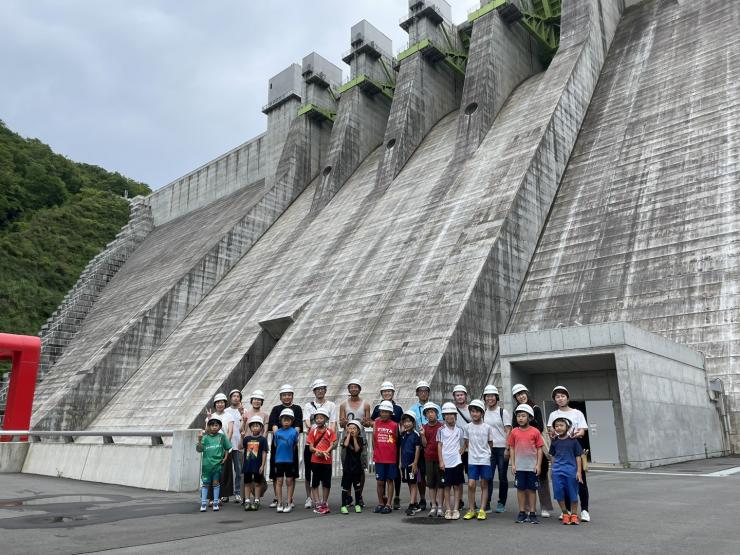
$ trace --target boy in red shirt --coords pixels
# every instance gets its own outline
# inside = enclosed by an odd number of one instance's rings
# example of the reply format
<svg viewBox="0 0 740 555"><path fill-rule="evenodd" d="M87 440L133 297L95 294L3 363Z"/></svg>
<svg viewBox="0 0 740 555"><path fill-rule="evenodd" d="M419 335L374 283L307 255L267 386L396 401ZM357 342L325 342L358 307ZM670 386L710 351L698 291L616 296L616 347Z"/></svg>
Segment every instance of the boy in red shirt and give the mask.
<svg viewBox="0 0 740 555"><path fill-rule="evenodd" d="M311 494L314 504L314 512L320 514L326 514L330 512L328 501L331 485L332 458L331 453L337 438L335 432L327 425L330 415L326 408L320 406L314 415L315 425L308 434L306 441L311 453L312 474L311 479ZM319 496L319 484L322 488L322 494Z"/></svg>
<svg viewBox="0 0 740 555"><path fill-rule="evenodd" d="M441 498L443 494L442 487L437 444L437 434L442 425L438 420L439 408L435 403L428 402L423 405L423 414L427 420L427 423L422 425L422 436L424 447L425 475L427 491L430 499L431 508L428 514L429 517L444 517Z"/></svg>
<svg viewBox="0 0 740 555"><path fill-rule="evenodd" d="M384 400L378 406L379 418L374 421L373 428L373 459L375 463L378 503L373 513L390 514L392 510L391 501L393 497L394 481L398 473L398 448L398 424L390 419L394 412L393 403Z"/></svg>
<svg viewBox="0 0 740 555"><path fill-rule="evenodd" d="M538 478L540 472L543 454L542 449L544 442L538 429L529 425L530 419L534 418L534 410L527 404L520 404L514 412L518 427L512 430L507 441L511 448L510 459L512 471L514 473L519 505L519 511L516 522L521 523L529 522L533 524L539 524L536 513L536 492L539 487ZM526 514L529 508L529 515Z"/></svg>

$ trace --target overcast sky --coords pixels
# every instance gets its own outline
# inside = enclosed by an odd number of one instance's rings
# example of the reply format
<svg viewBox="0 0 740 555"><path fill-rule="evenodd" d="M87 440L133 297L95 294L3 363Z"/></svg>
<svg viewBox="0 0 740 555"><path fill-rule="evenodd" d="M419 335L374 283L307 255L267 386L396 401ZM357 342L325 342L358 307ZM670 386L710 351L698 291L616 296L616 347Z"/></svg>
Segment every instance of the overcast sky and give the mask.
<svg viewBox="0 0 740 555"><path fill-rule="evenodd" d="M398 19L407 12L408 0L287 0L281 1L213 0L0 0L0 118L13 130L25 136L36 137L73 160L97 164L158 188L265 130L266 120L260 109L266 103L268 78L314 50L342 68L346 78L349 69L341 60L341 53L349 48L350 26L364 18L391 37L395 52L405 45L408 36L398 27ZM453 0L453 21L462 22L470 9L481 4L476 0Z"/></svg>

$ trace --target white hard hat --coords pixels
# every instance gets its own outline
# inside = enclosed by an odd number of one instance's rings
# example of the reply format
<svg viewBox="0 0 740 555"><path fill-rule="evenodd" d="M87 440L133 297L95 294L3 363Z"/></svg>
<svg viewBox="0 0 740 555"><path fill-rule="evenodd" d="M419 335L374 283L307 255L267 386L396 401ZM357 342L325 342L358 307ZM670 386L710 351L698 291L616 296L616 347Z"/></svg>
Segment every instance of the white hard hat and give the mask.
<svg viewBox="0 0 740 555"><path fill-rule="evenodd" d="M379 402L378 409L380 411L388 411L392 413L394 412L394 408L393 404L389 401L384 401Z"/></svg>
<svg viewBox="0 0 740 555"><path fill-rule="evenodd" d="M570 397L569 392L567 388L561 385L557 385L552 391L552 397L554 401L555 394L558 392L563 392L568 398Z"/></svg>
<svg viewBox="0 0 740 555"><path fill-rule="evenodd" d="M403 413L403 417L409 417L416 421L416 416L414 412L410 410L408 410Z"/></svg>
<svg viewBox="0 0 740 555"><path fill-rule="evenodd" d="M320 407L316 410L315 415L322 415L328 419L330 416L329 410L324 407Z"/></svg>
<svg viewBox="0 0 740 555"><path fill-rule="evenodd" d="M566 429L570 429L573 425L572 421L568 418L564 416L560 416L556 418L555 418L552 423L554 428L554 424L558 421L561 420L565 422L566 424Z"/></svg>
<svg viewBox="0 0 740 555"><path fill-rule="evenodd" d="M355 425L361 432L363 429L363 427L360 421L355 419L351 420L350 420L347 425Z"/></svg>
<svg viewBox="0 0 740 555"><path fill-rule="evenodd" d="M380 387L380 391L389 390L394 391L395 393L395 388L392 382L388 381L386 381L382 383Z"/></svg>
<svg viewBox="0 0 740 555"><path fill-rule="evenodd" d="M420 380L416 385L415 390L422 389L420 388L425 388L430 389L430 383L424 380Z"/></svg>
<svg viewBox="0 0 740 555"><path fill-rule="evenodd" d="M457 414L457 410L454 404L449 402L447 402L442 405L442 414Z"/></svg>
<svg viewBox="0 0 740 555"><path fill-rule="evenodd" d="M483 394L484 396L490 394L499 395L499 392L496 386L492 385L487 385L484 389Z"/></svg>
<svg viewBox="0 0 740 555"><path fill-rule="evenodd" d="M284 384L280 387L279 394L281 395L285 393L289 393L293 394L294 393L294 389L292 385L288 384Z"/></svg>
<svg viewBox="0 0 740 555"><path fill-rule="evenodd" d="M528 388L522 384L515 384L512 388L512 396L515 396L519 393L523 391L528 392Z"/></svg>
<svg viewBox="0 0 740 555"><path fill-rule="evenodd" d="M435 403L431 402L428 402L423 405L422 413L425 414L427 410L431 409L435 410L439 415L440 411L440 408Z"/></svg>
<svg viewBox="0 0 740 555"><path fill-rule="evenodd" d="M454 393L461 392L465 393L467 396L467 390L464 385L459 384L454 387L452 392L454 396Z"/></svg>
<svg viewBox="0 0 740 555"><path fill-rule="evenodd" d="M470 402L468 406L469 408L474 407L478 408L481 412L485 412L485 408L484 404L481 400L475 399Z"/></svg>
<svg viewBox="0 0 740 555"><path fill-rule="evenodd" d="M527 413L530 417L534 418L534 412L531 406L527 404L521 404L517 406L515 410L515 414L519 412L523 412Z"/></svg>
<svg viewBox="0 0 740 555"><path fill-rule="evenodd" d="M262 400L264 400L265 396L263 391L259 389L253 391L250 395L250 399L254 399L254 398Z"/></svg>
<svg viewBox="0 0 740 555"><path fill-rule="evenodd" d="M285 417L289 417L292 419L296 418L295 417L294 411L290 408L284 408L280 413L280 418Z"/></svg>
<svg viewBox="0 0 740 555"><path fill-rule="evenodd" d="M260 424L260 425L264 426L264 422L261 416L255 415L251 417L250 417L248 421L248 425L251 426L251 424L256 423Z"/></svg>
<svg viewBox="0 0 740 555"><path fill-rule="evenodd" d="M231 397L234 393L238 393L240 396L240 400L242 397L242 392L238 389L232 389L229 393L228 397L231 398Z"/></svg>
<svg viewBox="0 0 740 555"><path fill-rule="evenodd" d="M217 401L222 401L226 402L228 400L225 394L223 393L218 393L214 396L213 400L214 406Z"/></svg>
<svg viewBox="0 0 740 555"><path fill-rule="evenodd" d="M312 383L311 388L312 391L318 388L327 388L327 383L322 379L317 379Z"/></svg>
<svg viewBox="0 0 740 555"><path fill-rule="evenodd" d="M358 386L361 390L362 389L362 385L360 381L359 380L355 378L351 378L347 383L347 387L348 387L353 384Z"/></svg>

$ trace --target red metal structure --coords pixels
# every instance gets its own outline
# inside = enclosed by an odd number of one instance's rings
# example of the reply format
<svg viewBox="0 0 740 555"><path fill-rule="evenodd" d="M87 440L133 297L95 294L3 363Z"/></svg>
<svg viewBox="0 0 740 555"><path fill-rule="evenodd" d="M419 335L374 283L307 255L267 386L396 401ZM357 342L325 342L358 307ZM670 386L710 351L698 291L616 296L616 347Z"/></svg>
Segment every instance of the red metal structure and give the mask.
<svg viewBox="0 0 740 555"><path fill-rule="evenodd" d="M41 342L38 337L16 335L0 333L0 359L7 359L12 361L12 367L3 423L3 430L27 430L30 426L33 402L40 356ZM0 441L10 441L10 437L0 437Z"/></svg>

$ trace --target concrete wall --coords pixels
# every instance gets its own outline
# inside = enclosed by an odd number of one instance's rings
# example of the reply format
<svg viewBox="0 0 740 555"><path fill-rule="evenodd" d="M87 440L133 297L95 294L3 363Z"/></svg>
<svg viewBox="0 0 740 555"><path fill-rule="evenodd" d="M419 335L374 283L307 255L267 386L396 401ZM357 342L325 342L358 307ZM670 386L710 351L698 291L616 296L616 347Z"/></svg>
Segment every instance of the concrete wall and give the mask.
<svg viewBox="0 0 740 555"><path fill-rule="evenodd" d="M0 442L0 473L16 473L21 472L29 447L29 443L25 442Z"/></svg>

